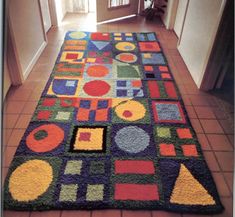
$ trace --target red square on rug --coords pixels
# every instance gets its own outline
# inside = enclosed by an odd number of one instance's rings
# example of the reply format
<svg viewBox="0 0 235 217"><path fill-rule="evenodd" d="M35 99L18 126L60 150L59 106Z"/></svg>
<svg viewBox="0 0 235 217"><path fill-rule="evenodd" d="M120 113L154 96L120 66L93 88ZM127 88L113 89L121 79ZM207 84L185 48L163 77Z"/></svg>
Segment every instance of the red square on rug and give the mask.
<svg viewBox="0 0 235 217"><path fill-rule="evenodd" d="M195 145L193 144L189 144L191 145L182 145L183 152L184 156L191 157L197 157L198 155L197 149Z"/></svg>
<svg viewBox="0 0 235 217"><path fill-rule="evenodd" d="M95 40L93 41L99 40L106 41L110 40L110 37L108 33L91 33L91 40Z"/></svg>
<svg viewBox="0 0 235 217"><path fill-rule="evenodd" d="M189 129L187 128L179 128L176 130L179 138L182 139L191 139L192 137L192 135Z"/></svg>
<svg viewBox="0 0 235 217"><path fill-rule="evenodd" d="M66 59L70 59L73 60L78 58L78 54L69 53L67 54L66 55Z"/></svg>
<svg viewBox="0 0 235 217"><path fill-rule="evenodd" d="M144 201L155 200L159 200L158 187L156 184L115 184L115 192L114 199L117 200L133 200Z"/></svg>
<svg viewBox="0 0 235 217"><path fill-rule="evenodd" d="M159 145L160 147L160 154L163 156L176 156L175 148L173 144L161 144Z"/></svg>
<svg viewBox="0 0 235 217"><path fill-rule="evenodd" d="M55 105L56 101L56 99L52 98L45 98L42 103L43 106L47 107L48 105L48 107L53 106Z"/></svg>
<svg viewBox="0 0 235 217"><path fill-rule="evenodd" d="M37 115L37 119L40 120L49 120L49 119L51 115L51 111L39 111Z"/></svg>
<svg viewBox="0 0 235 217"><path fill-rule="evenodd" d="M115 163L115 173L118 174L154 174L155 172L154 165L152 161L130 160L116 160Z"/></svg>

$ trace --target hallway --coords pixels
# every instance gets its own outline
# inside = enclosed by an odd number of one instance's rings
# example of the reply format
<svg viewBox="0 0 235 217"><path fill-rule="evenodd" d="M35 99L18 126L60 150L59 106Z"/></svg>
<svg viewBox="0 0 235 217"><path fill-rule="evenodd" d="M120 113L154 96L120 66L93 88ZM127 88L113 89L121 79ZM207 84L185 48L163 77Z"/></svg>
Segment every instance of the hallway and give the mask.
<svg viewBox="0 0 235 217"><path fill-rule="evenodd" d="M232 111L224 111L222 106L214 96L199 90L193 80L177 49L177 37L173 31L167 31L160 21L148 22L142 17L137 17L126 20L108 24L96 25L94 21L94 13L84 15L68 14L64 18L62 25L58 28L52 27L48 33L48 44L24 84L19 87L11 87L5 100L4 125L3 129L4 139L4 167L3 172L5 176L14 154L22 136L26 129L50 74L52 72L55 61L61 47L65 33L69 30L74 30L108 32L156 32L168 61L170 67L183 99L188 115L195 130L202 147L204 155L215 180L222 202L225 207L225 212L220 215L214 215L220 217L228 217L232 216L233 173L233 143L234 139L233 124L233 117L230 115ZM73 217L77 216L82 217L133 217L193 217L193 215L169 213L161 211L145 211L103 210L101 211L61 211L37 212L24 212L4 211L4 217Z"/></svg>

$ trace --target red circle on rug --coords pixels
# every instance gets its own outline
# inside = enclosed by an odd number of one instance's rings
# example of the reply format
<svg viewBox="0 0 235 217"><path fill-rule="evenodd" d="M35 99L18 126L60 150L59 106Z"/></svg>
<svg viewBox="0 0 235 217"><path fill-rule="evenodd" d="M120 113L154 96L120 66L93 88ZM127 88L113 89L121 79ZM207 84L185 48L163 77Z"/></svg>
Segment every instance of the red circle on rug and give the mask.
<svg viewBox="0 0 235 217"><path fill-rule="evenodd" d="M106 67L102 65L92 65L94 66L90 66L87 70L87 74L92 77L102 77L106 76L109 72L109 69Z"/></svg>
<svg viewBox="0 0 235 217"><path fill-rule="evenodd" d="M52 150L55 148L63 141L64 137L64 132L61 128L54 124L48 124L46 125L42 125L33 130L27 137L26 140L26 144L28 147L30 149L35 152L47 152ZM42 133L41 134L41 135L38 134Z"/></svg>
<svg viewBox="0 0 235 217"><path fill-rule="evenodd" d="M107 82L100 80L93 80L95 81L91 81L86 83L83 88L86 94L90 95L91 96L102 96L108 93L111 87L110 86Z"/></svg>
<svg viewBox="0 0 235 217"><path fill-rule="evenodd" d="M127 118L132 116L133 115L131 111L127 110L126 110L123 112L123 116Z"/></svg>

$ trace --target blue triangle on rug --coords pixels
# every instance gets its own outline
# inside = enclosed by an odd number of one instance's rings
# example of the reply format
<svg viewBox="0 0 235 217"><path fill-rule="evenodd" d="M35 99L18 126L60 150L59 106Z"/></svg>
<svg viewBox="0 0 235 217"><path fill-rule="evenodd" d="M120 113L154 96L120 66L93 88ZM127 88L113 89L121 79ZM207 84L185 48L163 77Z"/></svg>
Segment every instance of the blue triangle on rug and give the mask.
<svg viewBox="0 0 235 217"><path fill-rule="evenodd" d="M98 41L90 41L100 50L104 49L110 42Z"/></svg>

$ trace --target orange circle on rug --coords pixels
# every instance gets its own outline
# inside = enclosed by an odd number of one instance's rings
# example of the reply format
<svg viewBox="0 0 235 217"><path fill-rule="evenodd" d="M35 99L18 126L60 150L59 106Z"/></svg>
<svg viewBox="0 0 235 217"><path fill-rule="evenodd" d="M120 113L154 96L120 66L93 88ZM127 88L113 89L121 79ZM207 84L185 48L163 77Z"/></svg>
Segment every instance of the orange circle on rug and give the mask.
<svg viewBox="0 0 235 217"><path fill-rule="evenodd" d="M102 77L106 76L109 72L109 69L106 67L102 65L92 65L94 66L90 66L87 70L87 74L92 77Z"/></svg>
<svg viewBox="0 0 235 217"><path fill-rule="evenodd" d="M108 93L111 87L110 86L107 82L100 80L96 80L88 82L84 85L83 89L85 92L87 94L91 96L97 96L95 97L102 96Z"/></svg>
<svg viewBox="0 0 235 217"><path fill-rule="evenodd" d="M115 58L120 61L127 63L133 63L137 61L137 56L135 54L129 53L121 53L117 55L116 56Z"/></svg>
<svg viewBox="0 0 235 217"><path fill-rule="evenodd" d="M33 130L27 137L26 140L26 144L28 147L30 149L35 152L47 152L52 150L55 148L63 141L64 137L64 132L61 128L54 124L45 124L47 125L42 125Z"/></svg>

